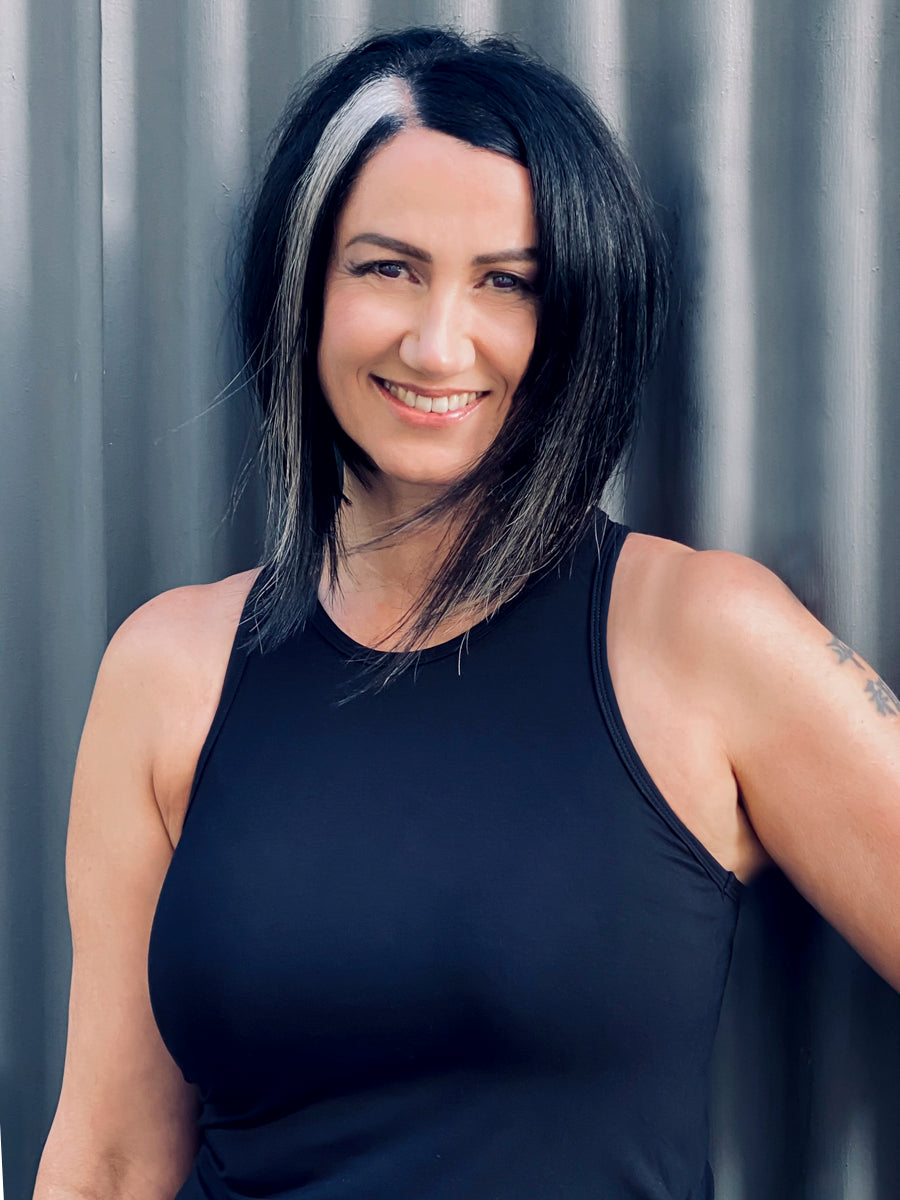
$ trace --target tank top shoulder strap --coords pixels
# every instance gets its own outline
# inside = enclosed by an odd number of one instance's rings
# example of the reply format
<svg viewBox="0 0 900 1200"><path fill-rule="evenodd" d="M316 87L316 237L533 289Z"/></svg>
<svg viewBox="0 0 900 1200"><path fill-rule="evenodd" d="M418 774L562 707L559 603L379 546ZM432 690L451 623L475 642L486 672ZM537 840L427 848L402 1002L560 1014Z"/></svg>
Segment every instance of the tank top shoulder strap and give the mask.
<svg viewBox="0 0 900 1200"><path fill-rule="evenodd" d="M592 667L598 700L608 732L624 765L640 792L685 846L724 894L735 900L739 898L743 890L735 875L721 864L675 813L649 774L626 729L613 688L608 659L607 633L613 578L621 550L630 531L628 527L607 519L606 525L598 527L598 554L592 588L590 622Z"/></svg>
<svg viewBox="0 0 900 1200"><path fill-rule="evenodd" d="M254 581L244 602L229 654L219 700L211 725L200 751L191 786L185 817L190 813L194 798L205 768L238 689L248 658L257 644L251 629L255 601L265 583L266 568L262 567Z"/></svg>

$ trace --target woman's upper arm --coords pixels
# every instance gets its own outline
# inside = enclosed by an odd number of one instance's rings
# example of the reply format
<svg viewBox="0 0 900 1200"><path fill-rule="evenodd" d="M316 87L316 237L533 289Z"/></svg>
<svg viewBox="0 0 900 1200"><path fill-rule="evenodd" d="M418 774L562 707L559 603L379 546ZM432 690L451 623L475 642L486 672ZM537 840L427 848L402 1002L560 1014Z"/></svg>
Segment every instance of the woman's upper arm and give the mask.
<svg viewBox="0 0 900 1200"><path fill-rule="evenodd" d="M728 554L698 554L685 561L680 613L687 649L704 678L748 816L765 849L816 907L895 988L900 989L900 703L874 670L819 623L768 570L744 558Z"/></svg>
<svg viewBox="0 0 900 1200"><path fill-rule="evenodd" d="M154 789L154 759L166 737L166 705L183 667L173 650L172 601L161 598L131 618L110 645L100 670L77 758L67 845L67 883L73 946L73 966L66 1061L60 1103L43 1155L35 1198L87 1194L100 1198L126 1196L135 1200L170 1200L186 1176L195 1151L197 1099L162 1044L150 1007L147 982L147 945L157 899L173 849ZM191 732L183 746L172 746L172 753L189 759L198 734ZM189 763L184 772L189 787Z"/></svg>

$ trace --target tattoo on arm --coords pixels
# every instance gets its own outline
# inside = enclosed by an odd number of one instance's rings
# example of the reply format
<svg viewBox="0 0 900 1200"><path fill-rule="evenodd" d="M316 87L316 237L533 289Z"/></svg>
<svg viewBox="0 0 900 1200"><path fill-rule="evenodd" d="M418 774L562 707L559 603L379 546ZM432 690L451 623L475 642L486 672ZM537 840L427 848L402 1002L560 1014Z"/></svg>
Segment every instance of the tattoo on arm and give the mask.
<svg viewBox="0 0 900 1200"><path fill-rule="evenodd" d="M880 715L885 716L895 716L900 715L900 700L888 686L877 676L873 679L869 679L864 690Z"/></svg>
<svg viewBox="0 0 900 1200"><path fill-rule="evenodd" d="M827 647L836 653L840 664L850 661L858 668L864 670L864 665L851 648L838 638L833 636Z"/></svg>
<svg viewBox="0 0 900 1200"><path fill-rule="evenodd" d="M867 679L864 690L866 695L881 716L900 716L900 700L890 688L878 675ZM867 671L866 665L855 654L853 650L837 637L832 637L827 647L836 653L839 665L850 662L860 670Z"/></svg>

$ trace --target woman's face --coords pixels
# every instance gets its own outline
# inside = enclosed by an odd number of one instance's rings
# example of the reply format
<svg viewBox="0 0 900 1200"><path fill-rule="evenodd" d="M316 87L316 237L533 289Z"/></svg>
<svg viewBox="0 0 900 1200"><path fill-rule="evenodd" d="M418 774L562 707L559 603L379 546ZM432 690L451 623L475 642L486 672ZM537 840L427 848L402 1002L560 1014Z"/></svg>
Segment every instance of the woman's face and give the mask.
<svg viewBox="0 0 900 1200"><path fill-rule="evenodd" d="M342 429L368 454L380 472L376 484L392 481L434 488L453 482L475 463L497 434L531 356L536 330L537 241L529 173L512 159L421 127L403 131L378 151L360 172L338 221L326 279L318 367L322 389Z"/></svg>

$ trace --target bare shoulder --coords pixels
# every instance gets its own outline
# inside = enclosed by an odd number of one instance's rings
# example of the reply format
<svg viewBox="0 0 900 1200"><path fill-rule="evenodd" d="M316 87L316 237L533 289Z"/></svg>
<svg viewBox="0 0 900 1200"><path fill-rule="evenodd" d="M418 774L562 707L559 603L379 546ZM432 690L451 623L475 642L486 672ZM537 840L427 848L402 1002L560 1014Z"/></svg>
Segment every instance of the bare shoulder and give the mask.
<svg viewBox="0 0 900 1200"><path fill-rule="evenodd" d="M746 804L749 780L745 762L765 728L772 729L773 696L786 687L798 652L821 656L829 635L772 571L745 556L725 551L698 551L666 539L632 532L624 543L614 579L608 634L610 668L625 723L645 764L673 809L722 864L746 882L762 868L773 849L762 840Z"/></svg>
<svg viewBox="0 0 900 1200"><path fill-rule="evenodd" d="M173 703L179 706L201 702L220 687L241 612L257 572L250 570L211 584L182 587L161 594L146 602L124 621L108 645L98 676L98 690L120 694L130 708L148 715Z"/></svg>
<svg viewBox="0 0 900 1200"><path fill-rule="evenodd" d="M159 594L142 605L123 622L111 641L107 654L116 664L134 664L145 658L149 664L161 653L166 659L172 654L178 656L195 646L201 653L223 637L235 631L245 601L258 572L252 569L213 583L180 587Z"/></svg>
<svg viewBox="0 0 900 1200"><path fill-rule="evenodd" d="M771 604L801 607L798 600L778 576L756 560L735 552L720 550L696 550L684 544L668 539L640 533L630 533L623 547L620 561L623 569L641 576L644 583L651 583L671 591L671 600L680 606L692 607L699 603L719 605L725 600L728 614L733 616L742 605Z"/></svg>
<svg viewBox="0 0 900 1200"><path fill-rule="evenodd" d="M631 535L624 544L617 580L625 628L658 660L661 670L677 681L679 695L697 711L705 712L720 731L733 766L749 729L755 731L771 717L777 693L793 688L800 675L819 674L823 686L829 684L828 669L835 661L828 647L837 640L797 598L776 574L749 557L726 551L696 551L677 542L645 535Z"/></svg>
<svg viewBox="0 0 900 1200"><path fill-rule="evenodd" d="M818 636L823 628L775 573L751 558L729 551L697 551L675 541L642 534L630 534L623 548L618 572L636 618L645 624L645 632L677 654L683 667L693 663L701 670L709 657L749 653L765 655L778 649L779 640L801 631Z"/></svg>
<svg viewBox="0 0 900 1200"><path fill-rule="evenodd" d="M709 620L718 620L719 595L729 591L728 572L741 570L745 561L731 555L703 555L673 541L632 532L624 542L614 577L607 629L608 664L620 712L637 753L671 809L722 865L746 883L760 870L768 859L746 815L728 752L715 685L718 676L713 651L705 642Z"/></svg>
<svg viewBox="0 0 900 1200"><path fill-rule="evenodd" d="M896 921L900 892L900 698L865 659L821 624L774 574L752 560L729 552L695 552L664 540L633 535L625 542L613 592L624 665L645 672L639 684L626 677L623 687L650 754L671 722L678 724L678 738L670 738L669 751L684 763L689 752L681 749L697 726L709 731L702 758L726 762L736 784L739 807L761 848L784 869L797 887L894 987L900 987L900 927ZM648 705L641 706L648 676L667 699L679 701L660 723L660 704L640 726ZM690 800L697 790L688 788L683 811L716 838L720 826ZM712 817L728 810L718 803Z"/></svg>
<svg viewBox="0 0 900 1200"><path fill-rule="evenodd" d="M241 613L258 571L250 570L210 584L181 587L156 596L130 615L112 638L100 667L92 707L92 716L119 730L146 762L161 813L173 843L177 840L197 757L214 716Z"/></svg>

